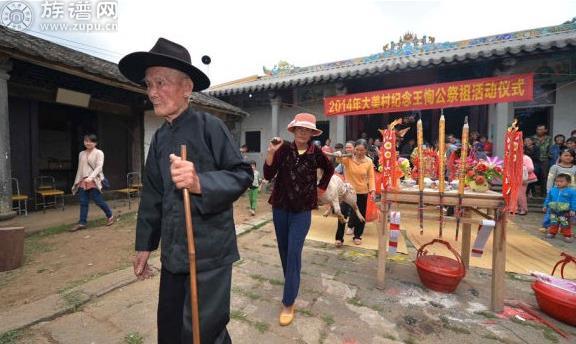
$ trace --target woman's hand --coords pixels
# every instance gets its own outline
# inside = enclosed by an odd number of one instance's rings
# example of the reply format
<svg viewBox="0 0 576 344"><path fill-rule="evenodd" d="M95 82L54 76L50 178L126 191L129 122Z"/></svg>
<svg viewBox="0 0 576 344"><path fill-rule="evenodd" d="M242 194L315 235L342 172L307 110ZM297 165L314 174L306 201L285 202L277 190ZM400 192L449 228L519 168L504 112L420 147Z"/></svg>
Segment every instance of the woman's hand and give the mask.
<svg viewBox="0 0 576 344"><path fill-rule="evenodd" d="M369 195L374 202L375 200L375 190L371 190L370 192L369 190Z"/></svg>
<svg viewBox="0 0 576 344"><path fill-rule="evenodd" d="M278 149L282 146L283 142L282 138L278 137L274 137L269 144L267 151L268 153L266 159L266 165L271 166L273 162L274 155Z"/></svg>
<svg viewBox="0 0 576 344"><path fill-rule="evenodd" d="M283 143L283 139L279 137L274 137L270 142L268 147L268 151L269 155L270 153L274 154L281 146Z"/></svg>

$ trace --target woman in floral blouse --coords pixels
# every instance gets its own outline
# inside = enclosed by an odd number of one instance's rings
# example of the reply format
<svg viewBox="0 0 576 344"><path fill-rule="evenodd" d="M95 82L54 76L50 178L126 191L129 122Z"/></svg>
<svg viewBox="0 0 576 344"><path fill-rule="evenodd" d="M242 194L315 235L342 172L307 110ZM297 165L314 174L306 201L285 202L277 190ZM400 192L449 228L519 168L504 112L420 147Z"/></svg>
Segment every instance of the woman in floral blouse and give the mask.
<svg viewBox="0 0 576 344"><path fill-rule="evenodd" d="M318 207L318 195L323 193L327 187L334 170L333 166L320 148L312 144L311 138L319 135L323 132L316 128L316 119L314 115L306 113L297 114L286 129L294 135L294 142L284 142L279 138L274 138L268 148L268 153L264 167L264 176L267 181L275 178L273 191L269 201L273 209L273 218L279 251L285 279L282 303L283 307L279 319L280 325L284 326L288 325L293 321L295 310L294 305L300 285L301 255L305 239L311 224L311 210ZM317 169L321 169L323 173L318 183Z"/></svg>

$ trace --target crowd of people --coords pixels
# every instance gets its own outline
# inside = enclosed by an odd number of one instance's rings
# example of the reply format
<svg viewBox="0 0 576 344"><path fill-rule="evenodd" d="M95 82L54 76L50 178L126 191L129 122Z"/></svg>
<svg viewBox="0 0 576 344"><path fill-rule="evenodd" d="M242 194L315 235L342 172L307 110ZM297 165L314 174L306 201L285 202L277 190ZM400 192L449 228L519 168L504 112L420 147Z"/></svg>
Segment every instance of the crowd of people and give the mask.
<svg viewBox="0 0 576 344"><path fill-rule="evenodd" d="M528 211L528 199L540 197L544 198L547 210L543 222L542 231L546 233L549 238L554 238L556 231L550 228L550 220L554 212L554 201L551 209L549 205L551 197L555 194L549 193L556 187L556 178L561 175L565 175L569 178L568 187L573 189L576 184L576 130L571 131L570 137L560 134L553 137L548 135L548 128L544 125L537 125L535 135L524 138L523 181L519 195L517 215L526 215ZM358 163L351 164L351 162L363 160L365 165L369 161L374 170L378 169L379 150L382 142L378 139L369 138L366 133L362 133L357 141L349 141L344 144L340 143L332 144L330 138L326 139L323 146L319 140L311 140L312 144L326 154L334 165L336 173L344 177L346 181L351 183L358 192L358 204L362 214L365 215L367 198L370 190L370 185L367 181L374 179L368 173L368 168L359 173L357 167ZM342 246L344 241L343 233L354 235L353 242L360 245L363 228L348 205L342 203L341 208L343 213L348 220L348 228L344 231L345 224L339 223L335 238L337 247ZM470 154L476 160L484 160L493 155L493 143L486 137L473 130L470 134ZM412 137L405 138L399 137L397 149L400 157L409 160L413 166L417 153L416 140ZM447 134L446 139L446 158L449 159L454 153L458 154L461 147L461 141L454 134ZM571 231L565 230L563 236L566 241L571 242L573 236ZM454 177L457 169L448 167L448 178ZM438 143L431 144L425 141L424 148L430 148L437 149ZM242 146L241 153L246 154L246 147ZM567 214L568 218L573 218L570 212L576 209L572 209ZM341 158L335 158L339 154L348 156Z"/></svg>
<svg viewBox="0 0 576 344"><path fill-rule="evenodd" d="M247 161L247 147L237 148L225 124L216 117L189 107L190 94L209 88L210 80L201 70L191 64L189 51L179 44L160 38L149 52L135 52L122 57L118 66L122 74L132 82L144 85L155 114L166 122L154 133L147 156L135 238L134 274L141 280L152 277L154 273L148 262L152 252L161 247L161 268L157 315L158 343L190 343L193 335L200 336L203 343L232 343L226 327L230 319L230 298L233 263L239 260L232 204L249 189L251 214L255 213L259 190L263 184L255 163ZM365 219L367 203L375 197L376 185L375 174L379 167L378 154L381 142L362 133L359 140L333 146L329 140L322 144L314 139L322 134L312 113L296 114L286 129L294 137L290 143L276 137L269 143L262 176L274 186L269 202L272 206L273 221L284 278L283 298L279 316L279 325L288 326L294 320L296 299L299 292L303 245L311 224L311 211L318 207L318 201L326 192L335 172L340 174L356 189L359 212ZM575 129L568 140L558 134L552 141L544 126L539 126L535 136L527 139L524 160L526 168L525 191L532 192L531 184L539 183L541 193L548 192L544 205L548 237L554 237L559 231L567 241L572 239L570 223L576 209L574 153ZM88 135L84 141L86 150L80 154L79 169L74 186L82 199L82 209L77 230L85 227L89 195L93 198L106 214L109 225L115 221L105 202L100 202L100 190L105 179L101 172L105 156L96 148L97 137ZM343 212L355 245L361 245L365 224L349 209ZM488 140L476 133L471 133L472 153L480 157L492 155L492 146ZM415 149L413 139L402 140L407 128L400 130L399 150L403 156L412 155ZM454 135L447 135L448 155L455 156L461 144ZM336 227L336 246L343 245L345 224ZM190 156L179 156L182 144L189 148ZM195 239L188 237L188 233L194 233Z"/></svg>
<svg viewBox="0 0 576 344"><path fill-rule="evenodd" d="M315 138L322 132L315 127L315 117L309 114L298 114L287 128L294 136L294 141L289 143L275 137L276 142L270 143L264 168L264 180L270 180L273 188L270 200L273 210L273 217L285 279L283 306L280 316L280 324L289 325L294 317L294 305L300 282L301 255L305 238L311 224L311 210L317 207L319 197L325 190L333 173L338 175L352 185L357 195L357 205L361 215L366 218L368 201L375 199L376 183L379 161L380 140L370 138L363 132L358 140L333 145L329 138L323 143ZM546 126L539 125L534 136L525 138L523 165L523 182L520 193L517 215L527 214L527 197L546 196L543 206L545 213L544 223L547 238L553 238L560 232L566 242L572 242L571 222L576 208L576 190L574 186L576 178L575 152L576 130L571 133L571 137L567 139L562 135L556 135L553 140L548 136ZM340 207L345 221L338 221L335 231L335 247L343 247L346 234L351 236L354 244L361 245L365 224L347 203L341 202ZM470 132L470 152L473 161L484 160L494 155L492 142L477 132ZM404 138L399 134L397 150L401 159L407 159L414 167L418 149L414 139L410 137ZM461 140L449 133L446 137L446 150L447 166L453 160L458 158L462 145ZM256 172L254 181L250 189L251 213L255 208L257 191L263 183ZM457 165L447 167L447 179L456 179ZM437 149L438 142L426 142L424 148ZM244 145L240 151L244 157L248 151ZM251 161L252 169L257 172L256 163ZM317 168L323 171L322 176L317 176ZM453 209L448 209L448 215L453 215Z"/></svg>
<svg viewBox="0 0 576 344"><path fill-rule="evenodd" d="M523 185L520 193L518 211L519 216L527 214L528 208L527 199L540 196L545 198L543 206L544 216L541 231L545 233L547 238L553 239L560 231L565 242L573 242L573 235L570 224L575 221L576 201L576 130L572 130L569 138L561 134L557 134L553 138L549 135L547 127L543 124L536 126L536 135L524 138L523 179Z"/></svg>
<svg viewBox="0 0 576 344"><path fill-rule="evenodd" d="M375 199L375 172L378 168L378 156L381 143L379 140L361 138L355 141L349 141L344 144L338 143L332 146L329 137L322 146L320 140L310 140L311 145L320 150L327 158L337 173L354 187L357 195L357 203L361 213L365 218L367 208L368 198ZM357 218L351 207L345 203L341 203L341 210L346 220L344 223L339 222L336 231L336 246L341 247L344 242L344 234L353 235L353 242L357 245L361 245L365 222ZM262 190L262 185L269 183L267 178L258 181L259 175L255 174L254 184L249 191L250 198L251 214L253 214L256 208L258 191ZM247 160L246 146L241 146L240 150ZM248 160L256 172L256 161ZM273 189L276 183L271 182ZM257 182L259 186L255 191ZM268 169L265 164L264 170ZM362 137L367 136L363 133Z"/></svg>

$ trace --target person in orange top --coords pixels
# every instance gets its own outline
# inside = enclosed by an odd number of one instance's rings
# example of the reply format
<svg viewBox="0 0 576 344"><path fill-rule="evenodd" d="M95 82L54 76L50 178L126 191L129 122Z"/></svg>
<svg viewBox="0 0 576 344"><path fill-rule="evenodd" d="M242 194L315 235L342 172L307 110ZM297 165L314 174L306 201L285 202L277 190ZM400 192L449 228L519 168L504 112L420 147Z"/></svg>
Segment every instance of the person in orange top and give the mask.
<svg viewBox="0 0 576 344"><path fill-rule="evenodd" d="M375 189L374 162L366 155L368 148L367 140L361 139L355 142L354 153L352 157L340 157L339 159L344 167L344 173L346 181L350 183L354 188L357 194L357 204L362 215L365 217L368 197L374 197ZM354 228L354 238L353 240L356 245L361 245L362 235L364 231L365 223L359 220L352 211L349 221L349 226ZM343 242L343 226L339 226L337 236L337 240ZM341 155L336 152L336 156Z"/></svg>

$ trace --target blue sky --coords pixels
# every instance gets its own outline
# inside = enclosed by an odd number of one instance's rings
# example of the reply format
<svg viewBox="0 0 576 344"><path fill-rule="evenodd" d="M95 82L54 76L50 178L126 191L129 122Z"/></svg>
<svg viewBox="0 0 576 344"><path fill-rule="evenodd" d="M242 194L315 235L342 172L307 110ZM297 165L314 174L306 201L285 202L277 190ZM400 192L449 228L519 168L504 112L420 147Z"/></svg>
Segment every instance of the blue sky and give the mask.
<svg viewBox="0 0 576 344"><path fill-rule="evenodd" d="M33 34L115 62L124 55L133 51L149 50L159 36L181 43L189 49L195 64L200 64L201 55L211 55L212 63L208 72L214 84L262 73L262 66L271 67L280 60L285 60L297 66L303 66L369 55L381 51L383 44L396 39L408 31L421 35L435 36L438 42L459 40L546 26L557 25L576 16L576 1L441 1L370 1L366 0L300 1L260 1L246 0L240 1L198 0L188 1L166 0L159 1L119 0L118 31L101 33L66 33L42 32L37 28Z"/></svg>

